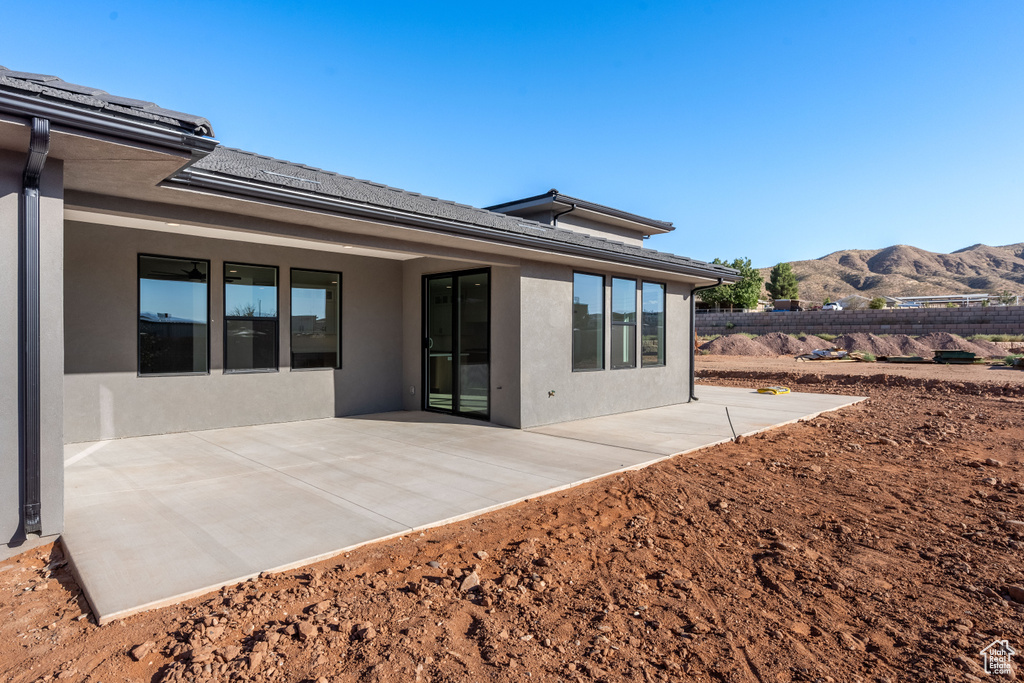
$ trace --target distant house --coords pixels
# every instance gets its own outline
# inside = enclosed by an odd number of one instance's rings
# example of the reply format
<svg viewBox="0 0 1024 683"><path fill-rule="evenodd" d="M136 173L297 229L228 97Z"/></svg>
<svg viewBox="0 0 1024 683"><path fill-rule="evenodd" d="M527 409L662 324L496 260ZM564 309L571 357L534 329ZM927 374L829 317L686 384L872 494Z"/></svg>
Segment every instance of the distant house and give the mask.
<svg viewBox="0 0 1024 683"><path fill-rule="evenodd" d="M518 428L689 401L692 390L692 310L694 289L738 279L729 268L644 248L644 238L673 230L671 224L555 192L481 209L219 145L207 119L42 75L0 69L0 481L0 545L29 532L56 534L63 528L63 447L67 443L397 410L437 411Z"/></svg>

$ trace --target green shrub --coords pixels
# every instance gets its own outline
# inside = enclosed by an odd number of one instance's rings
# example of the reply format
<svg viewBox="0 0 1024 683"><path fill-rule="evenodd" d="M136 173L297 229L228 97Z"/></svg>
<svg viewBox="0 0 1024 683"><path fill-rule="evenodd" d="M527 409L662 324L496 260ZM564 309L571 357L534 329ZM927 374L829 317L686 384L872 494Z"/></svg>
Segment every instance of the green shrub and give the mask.
<svg viewBox="0 0 1024 683"><path fill-rule="evenodd" d="M876 356L869 352L859 351L855 351L852 353L857 353L861 355L864 360L872 362L876 361Z"/></svg>
<svg viewBox="0 0 1024 683"><path fill-rule="evenodd" d="M727 330L728 329L732 330L735 326L734 322L728 321L725 326Z"/></svg>
<svg viewBox="0 0 1024 683"><path fill-rule="evenodd" d="M881 297L875 297L869 302L868 306L870 309L879 310L885 308L885 299Z"/></svg>
<svg viewBox="0 0 1024 683"><path fill-rule="evenodd" d="M1024 359L1024 356L1020 355L1009 355L1005 357L1004 361L1004 365L1013 367L1021 363L1021 359Z"/></svg>
<svg viewBox="0 0 1024 683"><path fill-rule="evenodd" d="M814 335L825 341L831 342L839 335L832 334L822 333L820 334Z"/></svg>

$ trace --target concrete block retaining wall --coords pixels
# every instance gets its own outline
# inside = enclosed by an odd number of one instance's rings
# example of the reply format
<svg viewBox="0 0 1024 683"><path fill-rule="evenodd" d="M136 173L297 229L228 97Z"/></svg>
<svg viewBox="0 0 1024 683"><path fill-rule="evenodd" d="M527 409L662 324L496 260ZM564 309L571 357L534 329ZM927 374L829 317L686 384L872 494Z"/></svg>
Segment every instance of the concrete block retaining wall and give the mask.
<svg viewBox="0 0 1024 683"><path fill-rule="evenodd" d="M698 313L696 317L696 333L703 336L738 333L763 334L773 332L817 334L821 333L840 334L860 332L878 334L897 334L920 335L932 332L946 332L963 336L978 334L1024 334L1024 306L990 306L983 307L818 311L732 313ZM726 326L731 322L735 327Z"/></svg>

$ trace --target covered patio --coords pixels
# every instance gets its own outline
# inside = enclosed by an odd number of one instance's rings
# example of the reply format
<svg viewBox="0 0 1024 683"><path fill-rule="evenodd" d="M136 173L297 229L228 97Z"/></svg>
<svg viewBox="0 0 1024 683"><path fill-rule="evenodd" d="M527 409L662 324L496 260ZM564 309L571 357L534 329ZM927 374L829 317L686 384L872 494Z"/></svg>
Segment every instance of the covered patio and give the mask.
<svg viewBox="0 0 1024 683"><path fill-rule="evenodd" d="M746 389L697 387L701 401L521 430L442 414L411 411L230 428L72 444L65 446L66 526L63 541L75 571L100 623L195 596L261 573L304 565L368 543L469 517L541 495L729 440L733 433L750 434L856 403L859 397L807 394L768 397Z"/></svg>

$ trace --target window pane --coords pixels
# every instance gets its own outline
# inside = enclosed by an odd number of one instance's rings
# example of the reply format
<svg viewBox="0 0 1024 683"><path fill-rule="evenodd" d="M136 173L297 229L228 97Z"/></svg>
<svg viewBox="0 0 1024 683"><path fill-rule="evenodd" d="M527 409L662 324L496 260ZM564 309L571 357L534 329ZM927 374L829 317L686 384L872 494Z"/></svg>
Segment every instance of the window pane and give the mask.
<svg viewBox="0 0 1024 683"><path fill-rule="evenodd" d="M612 323L622 322L636 324L636 281L626 279L612 278Z"/></svg>
<svg viewBox="0 0 1024 683"><path fill-rule="evenodd" d="M453 311L455 296L453 292L454 279L450 277L433 277L428 279L427 323L428 393L428 407L450 411L454 409L453 396L454 373L453 352L454 347L453 326L454 315Z"/></svg>
<svg viewBox="0 0 1024 683"><path fill-rule="evenodd" d="M636 325L612 324L611 346L612 358L611 364L613 369L626 368L632 368L636 366Z"/></svg>
<svg viewBox="0 0 1024 683"><path fill-rule="evenodd" d="M644 282L642 286L642 306L641 353L643 366L665 365L665 285L661 284Z"/></svg>
<svg viewBox="0 0 1024 683"><path fill-rule="evenodd" d="M184 259L139 256L139 373L146 374L202 373L208 372L208 262L201 260L192 261Z"/></svg>
<svg viewBox="0 0 1024 683"><path fill-rule="evenodd" d="M291 368L340 368L340 273L333 273L292 269L291 274Z"/></svg>
<svg viewBox="0 0 1024 683"><path fill-rule="evenodd" d="M277 308L277 268L251 266L225 263L225 371L277 369L277 349L278 331Z"/></svg>
<svg viewBox="0 0 1024 683"><path fill-rule="evenodd" d="M602 276L574 273L573 296L573 370L604 369L603 343L604 289Z"/></svg>
<svg viewBox="0 0 1024 683"><path fill-rule="evenodd" d="M488 415L489 371L489 272L458 276L459 300L459 412L484 416Z"/></svg>
<svg viewBox="0 0 1024 683"><path fill-rule="evenodd" d="M636 302L637 296L635 280L612 278L612 292L611 365L612 369L627 368L634 368L636 364Z"/></svg>

